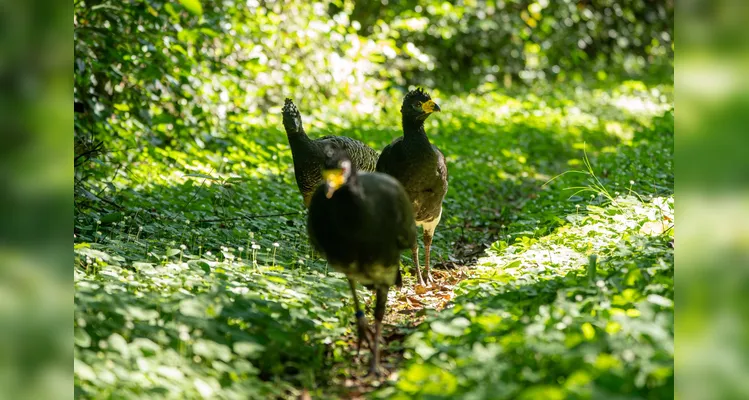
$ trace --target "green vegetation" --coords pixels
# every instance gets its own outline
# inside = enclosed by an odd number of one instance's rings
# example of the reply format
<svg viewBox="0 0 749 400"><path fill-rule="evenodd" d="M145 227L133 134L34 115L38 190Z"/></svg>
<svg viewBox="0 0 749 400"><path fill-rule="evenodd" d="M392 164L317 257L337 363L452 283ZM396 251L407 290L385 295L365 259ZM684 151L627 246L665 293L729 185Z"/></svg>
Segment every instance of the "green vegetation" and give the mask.
<svg viewBox="0 0 749 400"><path fill-rule="evenodd" d="M523 8L531 35L519 23L485 27L471 18L497 23L477 6L422 2L420 15L410 2L367 11L365 2L76 2L75 394L82 398L287 398L308 393L314 398L352 397L366 392L371 398L669 398L673 396L673 80L669 32L673 9L635 2L627 7L596 1L588 7L564 2L502 3L509 8ZM427 86L444 111L427 120L429 137L447 156L450 185L433 245L432 261L440 285L430 290L414 286L410 273L402 292L391 293L385 331L384 367L392 373L382 383L361 379L367 363L353 363L355 325L347 283L312 252L306 236L306 212L294 181L291 155L279 117L284 96L293 97L313 138L333 134L354 137L379 150L401 133L399 109L404 87L418 82ZM593 23L570 27L567 36L553 27L570 12ZM488 49L501 48L500 55L540 46L539 64L531 65L528 50L515 57L491 56ZM509 34L510 44L483 43L475 29ZM452 65L449 49L475 55L476 65ZM602 40L615 23L633 45ZM593 12L598 2L633 18L606 20L607 11ZM588 35L597 47L578 50L566 40ZM578 60L563 68L565 76L551 76L559 60ZM410 254L403 254L403 266L411 267ZM649 62L628 64L622 60L647 59Z"/></svg>

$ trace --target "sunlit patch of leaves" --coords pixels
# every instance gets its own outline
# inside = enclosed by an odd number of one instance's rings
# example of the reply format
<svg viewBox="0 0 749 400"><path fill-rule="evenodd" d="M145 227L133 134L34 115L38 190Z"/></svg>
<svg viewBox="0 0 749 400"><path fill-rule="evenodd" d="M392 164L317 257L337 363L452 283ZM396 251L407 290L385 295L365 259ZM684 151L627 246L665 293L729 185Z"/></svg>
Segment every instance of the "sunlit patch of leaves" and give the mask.
<svg viewBox="0 0 749 400"><path fill-rule="evenodd" d="M659 330L670 330L668 299L674 298L667 236L671 235L673 186L673 115L666 100L628 84L613 92L550 89L507 95L491 93L441 99L442 113L427 120L427 133L448 158L450 186L433 246L433 262L440 268L464 265L490 251L474 266L435 273L448 283L443 288L418 289L407 271L405 291L391 293L384 361L391 368L401 367L404 344L408 349L405 371L392 370L396 394L441 393L488 390L480 381L503 383L501 396L554 396L560 393L588 393L603 380L618 382L637 393L670 378L661 368L668 360L668 338L636 349L652 356L636 353L632 366L615 345L641 346L636 322L652 318ZM89 182L90 195L75 198L75 372L77 393L92 397L181 397L287 398L307 391L314 397L368 392L357 378L364 369L352 366L351 298L345 281L312 252L306 237L304 208L295 186L290 152L276 116L268 116L266 123L237 134L178 146L149 146L142 152L123 151L109 156L123 164ZM310 135L339 134L361 139L379 149L399 135L398 100L392 99L378 119L332 111L310 117ZM592 174L567 174L544 186L553 176L582 167L584 145L593 175L617 202L596 193L586 197L564 189L591 185ZM586 268L591 251L599 255L597 277L605 286L589 285ZM643 112L618 108L620 96L658 105ZM472 279L453 291L457 272L473 270ZM616 341L603 335L612 320L620 325ZM586 367L578 373L556 363L562 359ZM411 266L410 253L402 254L405 267ZM454 334L477 328L464 338ZM436 317L432 309L448 308ZM414 332L413 324L429 320Z"/></svg>
<svg viewBox="0 0 749 400"><path fill-rule="evenodd" d="M674 262L671 244L673 237L673 197L658 197L644 203L634 196L617 197L608 207L586 206L583 213L568 215L568 224L539 239L520 238L513 244L500 241L480 260L471 277L460 284L452 307L427 320L418 331L406 340L408 362L394 387L381 390L380 396L394 398L471 396L477 398L546 398L595 397L660 398L673 396L673 326Z"/></svg>

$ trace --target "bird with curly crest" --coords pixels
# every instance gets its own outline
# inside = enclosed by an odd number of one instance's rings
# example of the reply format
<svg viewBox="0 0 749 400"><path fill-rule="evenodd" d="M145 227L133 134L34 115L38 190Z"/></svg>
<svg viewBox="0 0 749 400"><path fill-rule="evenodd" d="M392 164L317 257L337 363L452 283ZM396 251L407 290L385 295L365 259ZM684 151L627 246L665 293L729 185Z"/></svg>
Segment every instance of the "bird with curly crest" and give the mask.
<svg viewBox="0 0 749 400"><path fill-rule="evenodd" d="M414 244L412 248L416 277L421 285L434 283L430 270L430 252L434 233L442 215L442 203L448 189L448 173L445 158L441 151L431 143L425 130L424 123L430 115L441 110L428 93L419 88L406 94L401 107L403 135L397 138L384 148L377 162L376 171L391 175L401 183L409 197L417 226L423 226L423 238L425 253L425 272L423 276L419 264L418 245Z"/></svg>
<svg viewBox="0 0 749 400"><path fill-rule="evenodd" d="M321 169L325 159L325 148L330 147L344 151L357 170L374 172L379 153L362 142L345 136L326 136L313 140L307 135L302 124L301 114L292 100L287 98L282 109L283 123L292 153L296 183L304 201L305 207L309 207L310 200L315 190L322 181Z"/></svg>

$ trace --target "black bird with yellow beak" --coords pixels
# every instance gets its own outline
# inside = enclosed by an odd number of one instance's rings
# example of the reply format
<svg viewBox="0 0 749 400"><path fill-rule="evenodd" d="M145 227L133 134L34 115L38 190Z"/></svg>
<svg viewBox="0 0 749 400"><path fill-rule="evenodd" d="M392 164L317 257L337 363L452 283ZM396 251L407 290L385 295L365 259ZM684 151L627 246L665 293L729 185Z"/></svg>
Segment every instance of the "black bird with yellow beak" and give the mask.
<svg viewBox="0 0 749 400"><path fill-rule="evenodd" d="M442 203L448 188L448 174L445 158L439 149L430 143L424 128L424 121L433 113L442 110L423 89L417 89L406 94L401 108L402 118L403 136L397 138L383 150L377 162L376 171L393 176L402 184L410 199L417 225L423 226L423 238L425 250L425 277L423 277L419 265L418 248L415 243L412 247L416 276L420 284L431 284L433 280L430 271L430 249L435 230L441 218L442 212Z"/></svg>
<svg viewBox="0 0 749 400"><path fill-rule="evenodd" d="M311 243L327 260L332 267L347 276L353 297L357 320L358 335L357 354L364 340L373 352L369 372L375 375L380 375L378 346L390 285L401 286L401 275L399 267L400 252L416 245L416 229L411 204L405 191L398 181L388 175L377 173L359 173L344 152L329 147L322 172L323 182L313 194L310 202L307 227ZM376 292L375 328L373 336L365 316L360 307L355 288L357 281Z"/></svg>

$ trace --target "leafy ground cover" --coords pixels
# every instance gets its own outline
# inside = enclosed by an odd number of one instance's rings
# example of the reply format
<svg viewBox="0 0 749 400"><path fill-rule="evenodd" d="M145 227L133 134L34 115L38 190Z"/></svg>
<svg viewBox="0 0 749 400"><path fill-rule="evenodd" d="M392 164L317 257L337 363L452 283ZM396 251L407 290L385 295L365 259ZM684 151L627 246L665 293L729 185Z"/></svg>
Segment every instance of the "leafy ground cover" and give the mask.
<svg viewBox="0 0 749 400"><path fill-rule="evenodd" d="M381 385L360 378L364 370L351 365L353 316L346 282L310 251L305 232L305 213L293 181L290 153L276 109L247 129L196 135L194 141L176 146L141 144L111 154L100 184L81 183L75 214L75 394L89 398L284 398L308 394L315 398L371 396L377 397L566 398L612 397L614 393L655 399L673 393L673 136L672 89L668 86L648 87L637 81L603 89L537 87L530 91L437 98L444 112L428 121L427 132L448 158L451 185L433 247L440 283L436 288L415 287L409 275L404 290L391 294L384 364L392 373ZM300 104L311 136L332 132L358 138L379 149L399 134L398 101L393 100L375 117L329 112L320 115ZM138 126L124 123L119 128L137 137ZM403 254L404 265L411 266L410 255Z"/></svg>

